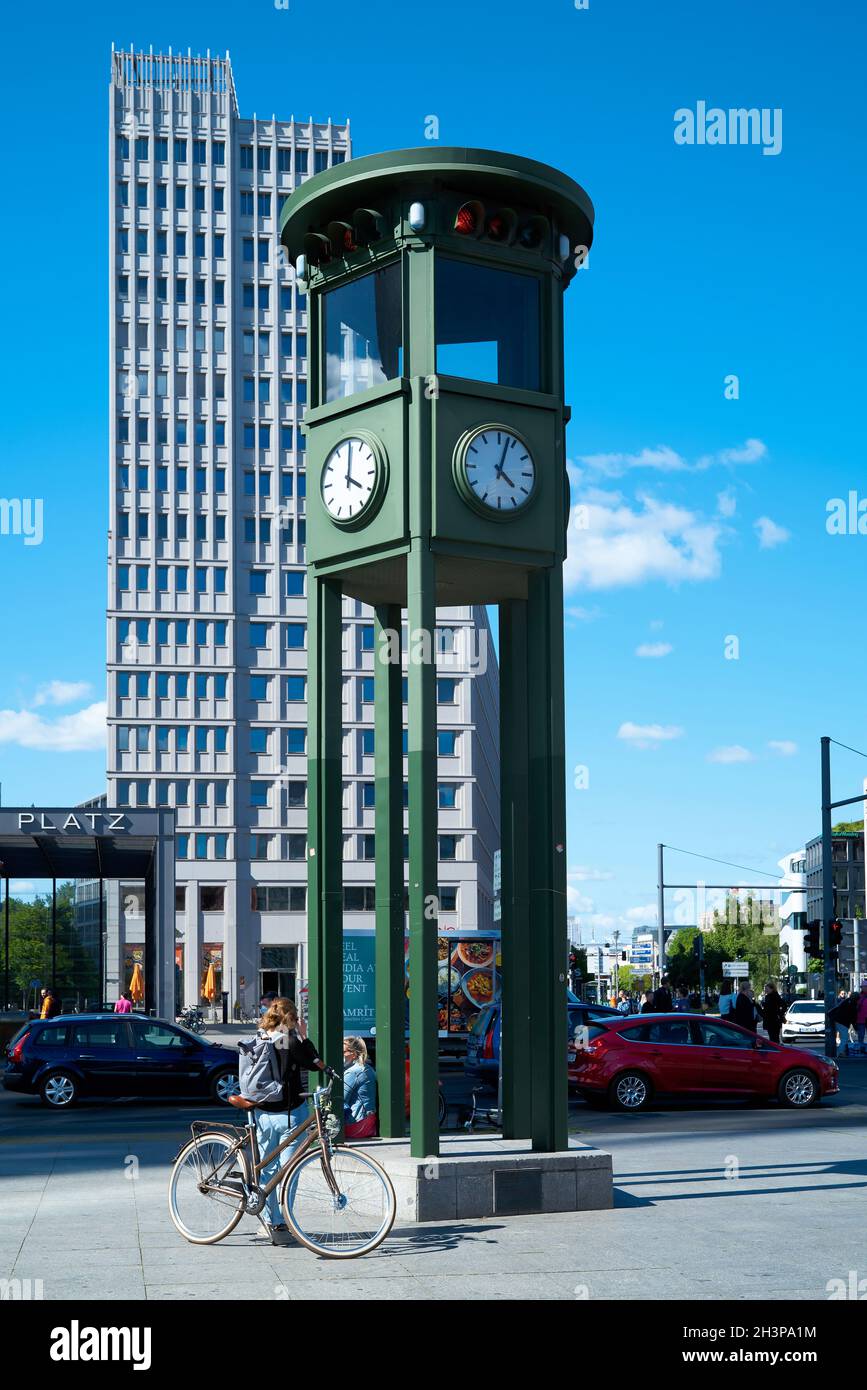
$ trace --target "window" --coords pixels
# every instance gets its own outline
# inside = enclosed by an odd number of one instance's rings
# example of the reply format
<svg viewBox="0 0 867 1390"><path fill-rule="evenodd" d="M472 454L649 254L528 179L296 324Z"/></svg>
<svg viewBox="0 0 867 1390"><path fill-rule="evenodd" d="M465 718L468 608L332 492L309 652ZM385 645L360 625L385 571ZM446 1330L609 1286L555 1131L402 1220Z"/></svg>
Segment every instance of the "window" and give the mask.
<svg viewBox="0 0 867 1390"><path fill-rule="evenodd" d="M306 798L307 786L305 781L290 781L285 784L286 804L287 809L301 809L306 807Z"/></svg>
<svg viewBox="0 0 867 1390"><path fill-rule="evenodd" d="M457 857L457 837L453 835L439 835L438 856L441 861L454 861Z"/></svg>
<svg viewBox="0 0 867 1390"><path fill-rule="evenodd" d="M250 803L253 808L266 808L269 803L270 782L251 780L250 787Z"/></svg>
<svg viewBox="0 0 867 1390"><path fill-rule="evenodd" d="M285 644L288 649L303 649L305 644L306 628L305 624L295 624L291 623L285 625Z"/></svg>
<svg viewBox="0 0 867 1390"><path fill-rule="evenodd" d="M302 676L288 676L284 682L284 697L287 703L304 701L306 697L306 678Z"/></svg>
<svg viewBox="0 0 867 1390"><path fill-rule="evenodd" d="M240 191L240 213L244 216L252 216L254 211L254 196L252 191Z"/></svg>
<svg viewBox="0 0 867 1390"><path fill-rule="evenodd" d="M306 746L307 738L306 729L302 727L294 727L286 730L285 737L285 751L287 756L298 755L303 755L306 751Z"/></svg>
<svg viewBox="0 0 867 1390"><path fill-rule="evenodd" d="M224 912L225 887L221 885L200 885L200 910L204 912Z"/></svg>
<svg viewBox="0 0 867 1390"><path fill-rule="evenodd" d="M128 1048L126 1025L122 1017L118 1019L83 1023L73 1025L71 1030L70 1045L74 1048Z"/></svg>
<svg viewBox="0 0 867 1390"><path fill-rule="evenodd" d="M251 889L251 906L253 911L266 912L302 912L306 911L306 886L257 885Z"/></svg>
<svg viewBox="0 0 867 1390"><path fill-rule="evenodd" d="M360 911L371 912L375 910L375 888L371 885L345 885L343 892L343 905L345 911Z"/></svg>
<svg viewBox="0 0 867 1390"><path fill-rule="evenodd" d="M438 786L438 805L440 809L455 809L457 805L457 784L452 784L440 783Z"/></svg>
<svg viewBox="0 0 867 1390"><path fill-rule="evenodd" d="M186 138L175 138L174 143L174 157L177 162L185 163L187 160L187 142Z"/></svg>
<svg viewBox="0 0 867 1390"><path fill-rule="evenodd" d="M690 1022L685 1018L683 1021L667 1021L649 1022L620 1030L620 1035L633 1043L661 1043L673 1045L689 1045L691 1041ZM751 1047L751 1040L747 1038L747 1044Z"/></svg>
<svg viewBox="0 0 867 1390"><path fill-rule="evenodd" d="M437 733L438 751L438 755L445 757L455 756L457 752L456 743L457 735L457 731L451 730L442 730Z"/></svg>
<svg viewBox="0 0 867 1390"><path fill-rule="evenodd" d="M395 264L323 294L325 330L325 401L332 401L393 379L399 375L402 352L401 339L401 296L399 267Z"/></svg>
<svg viewBox="0 0 867 1390"><path fill-rule="evenodd" d="M304 571L296 570L290 570L285 573L285 595L288 597L300 597L304 595L305 591L305 575Z"/></svg>
<svg viewBox="0 0 867 1390"><path fill-rule="evenodd" d="M457 687L458 683L456 679L446 678L441 678L436 681L437 691L437 704L455 704L457 696Z"/></svg>
<svg viewBox="0 0 867 1390"><path fill-rule="evenodd" d="M269 856L269 848L271 836L254 834L250 836L250 856L251 860L267 860Z"/></svg>
<svg viewBox="0 0 867 1390"><path fill-rule="evenodd" d="M540 283L535 276L438 256L435 271L436 372L535 391L541 390Z"/></svg>
<svg viewBox="0 0 867 1390"><path fill-rule="evenodd" d="M698 1029L698 1033L700 1045L718 1048L723 1047L728 1048L752 1050L753 1044L753 1038L723 1024L702 1019L696 1020L694 1024Z"/></svg>
<svg viewBox="0 0 867 1390"><path fill-rule="evenodd" d="M250 679L250 695L252 700L259 701L267 701L270 697L270 682L269 678L259 675L252 675Z"/></svg>
<svg viewBox="0 0 867 1390"><path fill-rule="evenodd" d="M267 754L268 748L269 730L265 728L254 727L250 729L250 753L257 755L262 755Z"/></svg>
<svg viewBox="0 0 867 1390"><path fill-rule="evenodd" d="M302 861L306 859L307 855L307 838L305 834L289 834L286 838L286 858L291 861Z"/></svg>
<svg viewBox="0 0 867 1390"><path fill-rule="evenodd" d="M457 910L457 887L450 885L439 885L438 890L439 906L441 911L454 912Z"/></svg>
<svg viewBox="0 0 867 1390"><path fill-rule="evenodd" d="M240 149L240 166L242 170L253 170L253 147L249 145L242 145Z"/></svg>
<svg viewBox="0 0 867 1390"><path fill-rule="evenodd" d="M257 167L260 172L265 172L269 171L271 166L270 159L271 151L268 145L258 147L257 154Z"/></svg>

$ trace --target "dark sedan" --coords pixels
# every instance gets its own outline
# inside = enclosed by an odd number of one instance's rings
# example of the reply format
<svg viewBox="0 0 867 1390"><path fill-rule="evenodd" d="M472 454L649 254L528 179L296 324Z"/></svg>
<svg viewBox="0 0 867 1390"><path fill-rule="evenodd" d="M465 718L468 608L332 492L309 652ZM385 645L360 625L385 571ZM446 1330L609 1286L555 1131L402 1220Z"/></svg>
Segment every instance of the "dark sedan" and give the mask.
<svg viewBox="0 0 867 1390"><path fill-rule="evenodd" d="M206 1097L225 1104L238 1087L238 1054L235 1049L210 1042L173 1023L137 1015L115 1015L107 1019L104 1013L61 1015L49 1020L33 1020L25 1024L7 1045L8 1066L1 1079L6 1090L40 1096L44 1103L57 1110L71 1107L82 1097Z"/></svg>

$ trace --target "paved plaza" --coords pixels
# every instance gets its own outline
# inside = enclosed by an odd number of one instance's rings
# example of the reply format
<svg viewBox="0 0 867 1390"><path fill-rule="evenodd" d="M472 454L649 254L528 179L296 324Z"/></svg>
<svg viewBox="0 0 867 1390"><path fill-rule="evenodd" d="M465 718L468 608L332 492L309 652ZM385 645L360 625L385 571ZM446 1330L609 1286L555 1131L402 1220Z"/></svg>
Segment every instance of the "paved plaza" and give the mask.
<svg viewBox="0 0 867 1390"><path fill-rule="evenodd" d="M90 1103L66 1114L53 1114L29 1098L0 1094L0 1279L40 1280L44 1299L214 1299L220 1298L511 1299L828 1299L828 1281L867 1277L862 1215L867 1185L867 1062L842 1062L842 1094L803 1114L768 1106L726 1105L661 1109L637 1116L612 1115L575 1104L570 1115L573 1137L614 1154L615 1208L607 1211L415 1224L400 1219L382 1249L354 1262L325 1261L296 1246L271 1247L256 1221L245 1217L232 1235L216 1247L190 1246L173 1230L166 1207L169 1166L193 1119L216 1113L204 1107L135 1102Z"/></svg>

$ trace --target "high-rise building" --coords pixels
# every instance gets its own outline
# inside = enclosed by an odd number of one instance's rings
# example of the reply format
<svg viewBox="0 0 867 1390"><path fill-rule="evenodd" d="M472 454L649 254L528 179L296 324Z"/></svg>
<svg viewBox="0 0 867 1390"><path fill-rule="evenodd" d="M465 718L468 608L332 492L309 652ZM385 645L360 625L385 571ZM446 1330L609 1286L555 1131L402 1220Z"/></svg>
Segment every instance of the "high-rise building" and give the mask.
<svg viewBox="0 0 867 1390"><path fill-rule="evenodd" d="M179 1004L228 991L231 1003L249 1010L266 988L291 993L306 975L306 740L305 454L300 425L307 397L307 304L279 250L279 214L283 201L303 179L351 156L349 124L239 117L230 59L114 51L110 87L110 503L107 638L109 806L174 806L177 820L176 960ZM493 853L498 841L498 675L485 610L465 608L439 612L440 913L443 925L488 928L493 922ZM348 599L344 606L345 925L373 923L373 631L370 611ZM122 884L109 898L106 992L123 988L142 945L141 888Z"/></svg>

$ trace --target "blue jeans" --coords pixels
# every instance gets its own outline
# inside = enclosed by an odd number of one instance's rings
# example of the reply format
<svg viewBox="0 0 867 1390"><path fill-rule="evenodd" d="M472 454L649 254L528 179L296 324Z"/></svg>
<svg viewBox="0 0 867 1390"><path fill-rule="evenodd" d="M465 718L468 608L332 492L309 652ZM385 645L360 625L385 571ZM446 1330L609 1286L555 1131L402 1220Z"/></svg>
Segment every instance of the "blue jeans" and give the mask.
<svg viewBox="0 0 867 1390"><path fill-rule="evenodd" d="M838 1041L838 1046L842 1049L848 1050L850 1042L849 1026L839 1023L835 1023Z"/></svg>
<svg viewBox="0 0 867 1390"><path fill-rule="evenodd" d="M290 1130L296 1127L306 1119L308 1112L307 1102L302 1102L292 1113L256 1111L256 1130L260 1159L280 1144ZM306 1136L302 1135L263 1168L259 1176L259 1181L263 1185L288 1163L292 1155ZM264 1216L267 1223L272 1226L285 1224L278 1202L279 1183L266 1199Z"/></svg>

